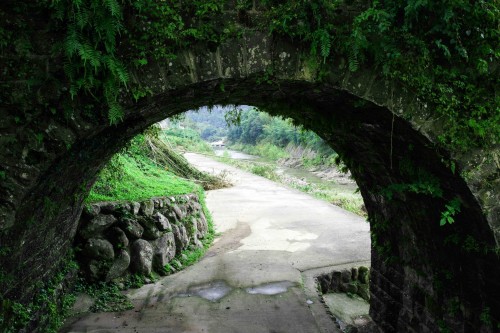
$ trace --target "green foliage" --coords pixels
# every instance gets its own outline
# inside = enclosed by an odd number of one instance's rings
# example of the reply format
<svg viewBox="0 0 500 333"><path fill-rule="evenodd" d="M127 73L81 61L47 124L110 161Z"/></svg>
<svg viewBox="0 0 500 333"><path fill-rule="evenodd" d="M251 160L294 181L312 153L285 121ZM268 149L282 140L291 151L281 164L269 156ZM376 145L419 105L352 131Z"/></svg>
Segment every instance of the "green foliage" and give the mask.
<svg viewBox="0 0 500 333"><path fill-rule="evenodd" d="M363 3L338 0L295 0L290 1L268 0L262 2L267 8L260 20L260 28L310 45L309 62L316 63L319 74L323 71L319 63L325 63L332 57L347 59L346 67L353 72L362 67L376 68L387 78L400 81L411 91L416 93L424 108L444 124L440 140L446 147L464 150L498 144L500 136L500 115L497 96L499 76L495 73L500 53L498 21L500 10L497 2L484 0L472 1L461 1L380 0ZM93 113L99 113L94 105L107 105L109 122L118 123L124 114L117 96L128 89L136 100L151 93L151 87L131 83L127 68L147 66L152 58L173 61L179 50L189 48L194 42L204 42L211 50L229 37L239 37L242 28L222 14L226 0L196 0L177 2L154 0L120 1L116 0L42 0L34 2L20 2L14 6L14 13L47 10L50 15L50 29L61 31L66 35L53 50L62 49L65 57L64 68L72 100L66 103L68 111L82 103ZM0 26L0 48L11 50L21 57L27 55L33 47L30 42L28 23L14 16L7 19L3 14ZM29 66L17 71L30 85L39 84L49 78L33 76ZM253 7L249 1L240 1L236 4L241 12ZM273 69L266 68L265 81L274 81ZM353 11L354 15L346 15L346 8Z"/></svg>
<svg viewBox="0 0 500 333"><path fill-rule="evenodd" d="M252 166L250 171L255 174L269 179L272 180L277 180L278 178L277 174L275 173L274 168L267 165L262 164L258 164Z"/></svg>
<svg viewBox="0 0 500 333"><path fill-rule="evenodd" d="M443 226L447 224L453 224L455 221L453 216L460 212L461 203L459 199L460 198L453 198L449 203L445 205L446 209L441 213L441 216L440 225Z"/></svg>
<svg viewBox="0 0 500 333"><path fill-rule="evenodd" d="M298 0L288 1L270 0L266 2L271 9L267 13L271 32L311 43L311 55L327 58L333 55L347 58L347 67L354 72L362 66L378 67L387 78L399 80L418 95L423 107L446 124L440 139L442 144L455 149L466 150L474 147L493 146L499 143L500 133L500 115L497 95L499 78L495 71L500 52L498 21L500 10L498 3L484 0L445 2L441 1L399 0L373 1L351 19L345 17L345 12L334 10L346 4L342 1L316 0L312 1Z"/></svg>
<svg viewBox="0 0 500 333"><path fill-rule="evenodd" d="M71 252L67 258L63 261L59 270L50 280L44 283L40 281L40 285L32 302L28 304L23 304L4 297L0 294L0 332L13 333L22 331L32 320L36 319L38 324L44 326L44 332L51 333L57 333L75 300L75 296L71 293L61 294L65 280L69 274L73 274L79 268L74 260ZM35 318L34 315L41 311L43 312L43 316Z"/></svg>
<svg viewBox="0 0 500 333"><path fill-rule="evenodd" d="M492 327L492 320L491 316L490 309L491 308L487 307L483 309L480 315L480 321L485 325L489 327Z"/></svg>
<svg viewBox="0 0 500 333"><path fill-rule="evenodd" d="M263 1L269 8L268 16L270 32L287 35L295 39L300 39L311 43L311 55L316 56L320 56L324 62L330 54L335 37L333 33L335 26L330 18L334 16L335 11L343 1L331 1L315 0L311 1L301 0L288 1L271 0L267 1Z"/></svg>
<svg viewBox="0 0 500 333"><path fill-rule="evenodd" d="M91 109L91 114L100 115L102 111L94 105L101 105L106 108L108 121L112 124L119 123L125 114L118 96L131 92L136 100L152 92L150 88L130 81L129 68L134 67L146 66L151 58L172 60L176 52L198 40L216 45L229 36L233 36L238 30L231 26L221 30L222 24L215 23L221 20L221 11L225 1L221 0L178 2L178 3L156 0L123 1L115 0L42 0L30 2L18 2L11 9L14 14L44 11L49 15L49 29L64 33L64 38L56 42L52 50L58 56L61 49L64 57L64 79L45 77L45 74L34 74L29 66L18 68L19 76L25 76L31 84L39 85L49 79L66 86L67 96L63 106L70 114L72 108L78 107ZM2 50L10 48L20 57L25 57L33 48L30 41L30 24L16 16L7 18L2 11L0 29L0 46Z"/></svg>
<svg viewBox="0 0 500 333"><path fill-rule="evenodd" d="M115 155L111 160L101 171L98 178L86 200L88 202L103 201L126 200L141 200L150 198L156 196L165 196L189 193L196 191L197 185L187 180L182 179L158 164L148 156L148 154L144 149L144 135L140 135L133 139L130 145L121 152Z"/></svg>
<svg viewBox="0 0 500 333"><path fill-rule="evenodd" d="M184 120L182 123L183 126L196 131L200 133L201 139L211 142L212 141L218 141L226 137L228 128L228 124L233 123L228 118L230 114L238 113L242 112L236 106L230 109L226 107L214 107L212 108L201 108L195 111L189 111L184 114Z"/></svg>
<svg viewBox="0 0 500 333"><path fill-rule="evenodd" d="M66 37L62 46L66 59L64 66L65 73L70 82L69 92L73 100L83 94L91 96L99 102L104 102L108 107L108 119L111 124L117 124L123 117L123 110L118 101L119 92L121 87L126 87L129 80L129 75L125 65L117 56L117 38L124 31L122 7L117 0L73 0L69 1L55 0L50 3L52 17L56 24L66 31Z"/></svg>
<svg viewBox="0 0 500 333"><path fill-rule="evenodd" d="M129 310L133 308L133 306L129 299L122 293L118 285L113 282L100 282L92 284L88 283L84 280L80 278L75 288L75 292L80 293L84 293L92 297L94 303L89 310L92 312L115 312Z"/></svg>
<svg viewBox="0 0 500 333"><path fill-rule="evenodd" d="M439 182L435 182L434 179L425 179L410 183L392 184L382 190L382 193L387 199L392 200L395 193L402 193L407 192L411 193L428 195L432 197L442 197L442 191L439 185Z"/></svg>
<svg viewBox="0 0 500 333"><path fill-rule="evenodd" d="M442 333L453 333L453 331L449 328L444 320L438 320L438 324L439 332Z"/></svg>
<svg viewBox="0 0 500 333"><path fill-rule="evenodd" d="M414 167L410 159L404 159L400 161L399 170L402 175L413 182L392 184L380 190L381 194L385 196L388 200L392 200L396 194L411 193L422 195L437 199L445 199L445 193L444 193L438 178L422 169ZM440 226L444 226L455 222L455 216L461 211L461 202L459 198L455 197L445 204L445 209L441 212L440 221ZM450 168L454 168L453 163L452 163Z"/></svg>
<svg viewBox="0 0 500 333"><path fill-rule="evenodd" d="M132 274L125 277L124 282L124 288L126 289L135 288L139 288L146 284L146 276L138 274Z"/></svg>
<svg viewBox="0 0 500 333"><path fill-rule="evenodd" d="M136 57L136 63L145 64L148 58L167 60L175 59L175 53L178 49L188 47L193 41L203 41L216 44L220 43L225 37L217 23L220 21L220 16L225 0L195 0L184 2L160 1L152 1L143 0L130 2L130 9L134 18L134 24L127 27L127 37Z"/></svg>
<svg viewBox="0 0 500 333"><path fill-rule="evenodd" d="M213 154L213 150L211 146L201 139L200 134L196 131L190 128L183 128L171 127L163 131L161 138L170 145L174 147L178 151L185 151L198 152L208 154Z"/></svg>
<svg viewBox="0 0 500 333"><path fill-rule="evenodd" d="M284 119L280 117L274 117L255 108L251 108L240 113L240 123L230 126L227 136L229 141L235 149L242 150L249 153L265 157L269 159L275 160L286 157L289 155L284 148L290 146L300 146L310 148L322 156L319 158L325 161L331 158L335 153L320 137L313 132L305 129L300 126L296 126L291 119Z"/></svg>
<svg viewBox="0 0 500 333"><path fill-rule="evenodd" d="M385 241L380 239L380 235L388 231L391 227L389 221L383 217L379 215L373 215L369 217L370 227L371 244L372 248L376 250L379 255L383 258L389 258L390 254L392 250L392 247L389 241L385 240Z"/></svg>
<svg viewBox="0 0 500 333"><path fill-rule="evenodd" d="M243 144L239 143L231 145L231 149L237 150L238 151L242 151L249 154L259 156L264 158L268 160L275 161L280 160L278 159L289 157L288 153L285 149L268 142L262 142L255 145Z"/></svg>

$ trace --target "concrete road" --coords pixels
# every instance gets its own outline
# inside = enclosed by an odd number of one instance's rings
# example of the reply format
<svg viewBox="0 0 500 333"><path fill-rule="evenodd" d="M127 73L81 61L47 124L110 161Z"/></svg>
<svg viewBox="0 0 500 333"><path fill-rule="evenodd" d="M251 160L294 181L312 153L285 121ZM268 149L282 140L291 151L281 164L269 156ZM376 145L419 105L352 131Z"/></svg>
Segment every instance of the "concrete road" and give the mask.
<svg viewBox="0 0 500 333"><path fill-rule="evenodd" d="M127 292L136 309L119 313L102 313L86 315L67 325L62 332L121 332L148 333L152 332L271 333L339 332L320 300L315 288L313 277L319 273L350 266L369 265L370 251L369 224L356 215L297 191L196 154L185 154L189 161L201 170L216 173L226 170L234 187L208 192L207 205L212 213L216 228L221 234L200 262L176 274L166 277L155 283Z"/></svg>

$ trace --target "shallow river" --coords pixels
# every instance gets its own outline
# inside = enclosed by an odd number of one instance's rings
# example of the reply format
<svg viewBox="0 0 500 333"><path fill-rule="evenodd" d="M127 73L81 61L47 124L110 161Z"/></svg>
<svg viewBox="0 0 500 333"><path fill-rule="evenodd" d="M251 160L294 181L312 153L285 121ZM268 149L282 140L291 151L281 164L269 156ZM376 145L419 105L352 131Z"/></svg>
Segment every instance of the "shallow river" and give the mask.
<svg viewBox="0 0 500 333"><path fill-rule="evenodd" d="M302 169L276 165L275 173L283 174L306 181L307 183L325 186L333 190L340 190L343 192L354 192L357 188L355 181L349 181L344 178L340 181L333 180L329 181L321 178L312 172ZM232 159L239 160L250 160L254 162L263 163L271 165L275 165L275 163L264 158L257 156L234 150L223 148L215 148L214 151L216 156L226 156Z"/></svg>

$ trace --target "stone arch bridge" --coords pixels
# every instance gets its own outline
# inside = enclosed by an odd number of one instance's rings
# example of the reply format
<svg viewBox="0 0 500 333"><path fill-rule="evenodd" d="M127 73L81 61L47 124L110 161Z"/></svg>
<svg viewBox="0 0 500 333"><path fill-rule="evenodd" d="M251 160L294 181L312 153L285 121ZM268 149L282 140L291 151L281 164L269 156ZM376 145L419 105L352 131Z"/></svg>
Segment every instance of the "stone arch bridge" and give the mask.
<svg viewBox="0 0 500 333"><path fill-rule="evenodd" d="M28 90L26 83L10 77L1 78L15 87L8 93L31 101L27 106L2 101L0 108L0 245L4 249L1 259L1 293L4 298L26 303L36 294L36 281L54 274L61 259L71 245L84 199L101 168L127 141L155 122L188 110L208 105L247 104L291 118L316 132L340 153L358 184L369 214L372 232L371 315L384 332L437 332L443 326L455 332L491 332L495 329L484 318L497 323L500 318L500 260L494 252L500 241L499 150L470 151L466 154L438 149L437 138L445 130L426 105L397 81L387 81L376 68L363 68L350 73L343 58L330 59L321 77L304 59L309 51L301 44L254 30L214 48L201 43L179 52L176 59L168 62L151 62L132 73L133 80L152 91L150 95L136 102L124 92L121 102L127 107L122 121L115 126L78 108L68 117L62 116L59 93L51 93L52 86L42 85ZM40 43L30 56L30 66L55 76L63 75L60 60L49 55L50 43ZM446 204L457 197L462 205L453 224L440 226L440 218ZM42 41L52 38L41 29L32 39ZM409 190L412 184L418 188L428 186L430 191ZM33 24L42 25L43 19L34 17ZM31 112L22 122L18 118Z"/></svg>

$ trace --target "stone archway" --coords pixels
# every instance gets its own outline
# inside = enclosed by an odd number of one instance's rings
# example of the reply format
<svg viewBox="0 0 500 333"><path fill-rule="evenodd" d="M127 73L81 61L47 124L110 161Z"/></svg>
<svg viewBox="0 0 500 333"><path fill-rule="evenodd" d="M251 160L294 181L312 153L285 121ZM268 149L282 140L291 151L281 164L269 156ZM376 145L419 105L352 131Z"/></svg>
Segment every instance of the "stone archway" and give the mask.
<svg viewBox="0 0 500 333"><path fill-rule="evenodd" d="M131 138L149 125L170 116L205 105L224 104L252 104L270 112L290 117L319 134L340 153L358 183L369 213L373 234L371 315L385 332L437 331L445 327L458 332L487 331L493 329L479 319L488 314L493 322L498 321L500 308L496 295L500 290L496 277L500 274L499 259L493 251L500 240L498 194L487 182L498 184L498 151L476 151L472 157L439 150L435 142L443 130L420 101L396 82L385 81L377 72L367 69L352 73L347 70L344 59L333 59L321 77L302 59L303 51L300 45L255 32L240 39L227 42L212 52L205 44L180 53L175 61L164 63L152 62L132 75L135 81L150 91L150 95L136 103L124 92L122 101L127 107L123 121L116 125L110 125L79 110L67 118L40 112L22 126L16 126L15 113L2 106L2 139L11 144L0 152L1 169L4 173L1 191L1 244L12 251L1 259L4 272L16 278L13 282L1 284L4 297L27 302L36 291L34 281L54 273L61 255L70 247L84 198L99 170L111 156ZM447 203L459 200L461 211L454 217L455 223L440 227L440 220ZM53 95L46 103L60 109L58 97ZM41 67L54 59L41 55ZM457 166L449 167L447 160L454 160ZM50 68L57 74L61 69L55 66Z"/></svg>

